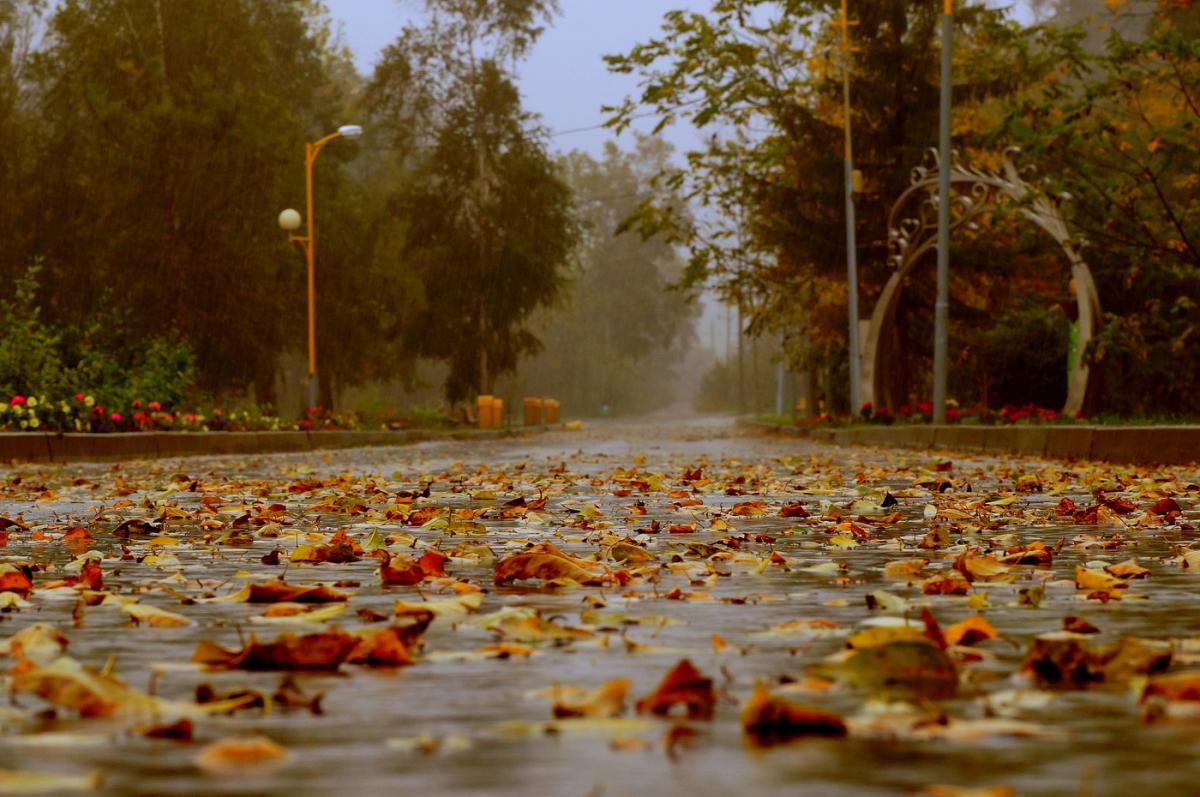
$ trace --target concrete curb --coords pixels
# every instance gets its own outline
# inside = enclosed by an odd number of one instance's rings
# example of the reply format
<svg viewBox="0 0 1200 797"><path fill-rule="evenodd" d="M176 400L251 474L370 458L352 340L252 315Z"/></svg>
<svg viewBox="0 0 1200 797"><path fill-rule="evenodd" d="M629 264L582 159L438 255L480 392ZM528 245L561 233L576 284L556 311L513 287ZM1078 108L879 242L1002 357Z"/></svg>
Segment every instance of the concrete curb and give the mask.
<svg viewBox="0 0 1200 797"><path fill-rule="evenodd" d="M246 455L364 447L399 446L434 440L495 439L543 431L548 427L520 427L510 429L434 432L423 430L305 431L223 432L142 432L97 434L75 433L0 433L0 462L51 462L58 463L129 460L208 455Z"/></svg>
<svg viewBox="0 0 1200 797"><path fill-rule="evenodd" d="M790 427L754 421L739 421L740 425L755 430L802 436L825 443L925 450L939 449L992 454L1016 454L1066 460L1085 460L1154 465L1179 465L1200 463L1200 426L1156 426L1134 427L1099 426L984 426L980 425L872 426L794 430Z"/></svg>

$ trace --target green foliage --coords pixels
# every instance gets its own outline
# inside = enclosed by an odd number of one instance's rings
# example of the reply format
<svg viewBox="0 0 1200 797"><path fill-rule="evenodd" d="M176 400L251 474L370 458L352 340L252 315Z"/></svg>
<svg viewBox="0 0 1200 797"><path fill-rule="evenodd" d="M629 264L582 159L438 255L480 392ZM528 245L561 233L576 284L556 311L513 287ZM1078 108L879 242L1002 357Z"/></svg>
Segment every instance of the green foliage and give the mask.
<svg viewBox="0 0 1200 797"><path fill-rule="evenodd" d="M1195 133L1200 122L1200 42L1173 22L1184 21L1168 9L1151 25L1144 40L1131 40L1112 32L1104 54L1092 57L1078 50L1072 60L1081 66L1058 81L1037 88L1005 118L1005 132L1040 162L1053 190L1067 192L1072 200L1064 205L1069 221L1090 244L1083 252L1094 273L1106 316L1089 354L1096 390L1090 400L1091 411L1138 415L1180 412L1200 414L1200 373L1184 364L1200 359L1200 342L1196 334L1200 310L1193 297L1200 296L1200 140Z"/></svg>
<svg viewBox="0 0 1200 797"><path fill-rule="evenodd" d="M57 402L82 392L111 407L127 407L136 401L145 402L155 401L166 406L178 405L185 399L194 379L194 356L186 344L156 336L133 344L121 345L111 329L106 337L100 328L85 330L57 327L43 322L37 300L40 266L34 264L16 281L12 298L0 300L0 399L15 396L41 396Z"/></svg>
<svg viewBox="0 0 1200 797"><path fill-rule="evenodd" d="M953 371L961 378L951 385L951 392L958 396L971 396L981 382L986 394L972 398L981 399L986 406L1021 405L1030 402L1042 407L1060 407L1066 396L1067 358L1070 322L1059 305L1048 304L1043 293L1023 293L986 324L977 328L969 354Z"/></svg>
<svg viewBox="0 0 1200 797"><path fill-rule="evenodd" d="M622 223L649 194L646 182L665 165L671 149L659 139L641 138L633 152L623 152L610 143L601 161L575 151L559 162L571 189L581 234L562 301L540 312L535 328L546 348L524 363L515 378L524 394L554 396L576 416L643 412L681 399L675 392L681 360L691 343L690 330L698 305L689 302L688 292L668 290L668 285L679 280L683 264L677 251L662 236L647 238L621 228Z"/></svg>
<svg viewBox="0 0 1200 797"><path fill-rule="evenodd" d="M0 300L0 396L6 397L20 394L63 395L70 387L71 375L65 367L59 352L60 334L42 322L37 300L39 264L32 265L14 283L14 296L10 299Z"/></svg>
<svg viewBox="0 0 1200 797"><path fill-rule="evenodd" d="M856 202L862 308L868 309L890 274L886 264L887 221L891 203L908 187L910 172L936 140L938 112L938 40L943 5L927 0L875 0L853 4L850 54L841 55L836 2L803 0L782 4L756 0L722 0L707 13L679 11L666 14L661 35L608 60L611 69L640 77L640 93L613 110L612 124L620 130L638 113L652 112L664 125L683 118L711 132L704 145L687 154L688 170L660 175L661 195L641 208L636 222L643 230L664 230L689 249L690 259L685 282L713 286L727 301L741 307L752 333L779 332L788 335L794 365L815 369L846 358L846 311L842 88L843 58L850 58L855 160L866 179ZM963 149L980 143L983 130L976 118L985 103L1013 95L1046 70L1056 57L1050 32L1026 30L981 2L955 4L955 102L958 114L955 145ZM678 216L679 196L703 209L688 218Z"/></svg>
<svg viewBox="0 0 1200 797"><path fill-rule="evenodd" d="M513 370L522 356L536 352L541 344L528 327L527 315L557 298L562 281L561 271L576 240L569 191L548 154L535 120L522 109L511 63L527 50L537 32L536 22L552 13L553 4L530 0L499 4L460 0L428 0L431 15L424 28L408 27L386 51L367 91L367 103L377 109L377 123L386 127L398 148L415 149L408 175L392 198L392 206L408 223L393 256L417 276L424 290L405 315L406 336L417 354L449 363L445 394L451 402L490 391L495 376Z"/></svg>

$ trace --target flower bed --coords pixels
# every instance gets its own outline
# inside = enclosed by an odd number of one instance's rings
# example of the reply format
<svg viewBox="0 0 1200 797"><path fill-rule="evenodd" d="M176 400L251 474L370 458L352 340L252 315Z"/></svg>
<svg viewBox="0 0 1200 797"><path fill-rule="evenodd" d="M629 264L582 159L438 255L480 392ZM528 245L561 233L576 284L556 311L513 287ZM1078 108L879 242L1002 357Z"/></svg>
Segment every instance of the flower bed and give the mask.
<svg viewBox="0 0 1200 797"><path fill-rule="evenodd" d="M0 431L81 432L93 433L179 431L292 431L357 430L363 426L355 413L334 413L322 407L310 407L301 419L289 421L255 407L227 411L217 407L205 411L170 408L157 401L132 401L128 407L107 407L88 394L78 392L66 399L53 399L42 396L13 395L8 402L0 402Z"/></svg>

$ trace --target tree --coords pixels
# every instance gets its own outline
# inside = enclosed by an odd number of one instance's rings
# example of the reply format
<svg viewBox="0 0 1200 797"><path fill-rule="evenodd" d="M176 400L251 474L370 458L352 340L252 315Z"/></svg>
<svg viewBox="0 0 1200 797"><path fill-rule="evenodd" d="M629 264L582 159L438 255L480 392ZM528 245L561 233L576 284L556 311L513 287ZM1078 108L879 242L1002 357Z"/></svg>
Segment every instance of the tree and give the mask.
<svg viewBox="0 0 1200 797"><path fill-rule="evenodd" d="M1200 42L1184 26L1197 16L1182 6L1166 6L1140 41L1110 34L1105 54L1090 58L1077 52L1079 67L1070 78L1043 86L1015 106L1005 120L1004 131L1039 161L1053 191L1069 193L1068 219L1090 245L1083 251L1095 274L1106 316L1090 356L1104 395L1093 398L1093 409L1129 414L1200 412L1200 381L1194 368L1184 366L1200 357L1196 331L1200 323L1200 308L1194 298L1200 294L1200 150Z"/></svg>
<svg viewBox="0 0 1200 797"><path fill-rule="evenodd" d="M609 60L611 70L640 76L640 93L613 110L611 125L620 130L638 113L651 112L665 125L684 118L710 134L704 146L687 153L688 169L661 176L660 186L676 189L701 209L688 219L676 219L671 203L647 202L638 215L644 230L666 230L690 250L687 283L709 285L747 314L750 332L783 331L795 363L823 369L827 385L845 383L834 369L847 362L841 70L836 4L830 0L716 0L708 14L678 11L666 14L661 35ZM938 102L938 38L943 4L934 0L873 0L854 4L851 59L855 156L864 177L864 191L857 197L860 282L866 309L886 278L888 208L908 185L910 171L936 141ZM956 5L955 138L959 149L976 149L983 143L979 111L989 98L1011 96L1048 68L1056 52L999 12L976 2ZM918 360L896 364L900 375L924 371ZM922 342L900 348L918 352L928 345Z"/></svg>
<svg viewBox="0 0 1200 797"><path fill-rule="evenodd" d="M671 392L679 362L691 343L696 309L687 291L668 289L681 278L683 263L677 249L662 236L645 238L621 225L648 194L646 183L668 163L671 150L662 140L643 136L629 153L609 142L600 161L577 151L562 157L562 170L572 191L581 233L562 302L540 312L535 326L546 347L539 355L526 361L516 377L528 393L556 396L576 414L633 413L665 405L679 398Z"/></svg>
<svg viewBox="0 0 1200 797"><path fill-rule="evenodd" d="M366 104L391 134L395 147L410 153L405 183L392 195L392 209L407 220L404 238L393 257L421 281L425 294L408 308L406 327L414 352L449 363L445 392L451 401L490 391L495 375L513 370L521 356L537 351L539 343L526 324L530 312L554 301L562 284L561 271L576 240L568 190L546 150L544 133L521 105L513 74L514 63L523 56L557 6L546 0L510 0L501 4L481 0L426 0L427 26L409 26L386 51L367 90Z"/></svg>
<svg viewBox="0 0 1200 797"><path fill-rule="evenodd" d="M44 255L48 320L72 324L103 317L108 326L120 325L126 346L137 347L155 335L177 334L197 351L200 384L211 391L257 384L259 398L270 397L276 356L292 339L287 322L298 313L283 297L302 294L299 271L272 218L301 192L303 175L298 155L307 134L328 130L337 118L337 103L328 90L321 53L307 15L313 5L273 0L63 0L49 19L48 46L36 54L30 69L44 131L36 164L37 188L21 219L30 231L28 248L2 264L7 275L19 273L29 254Z"/></svg>

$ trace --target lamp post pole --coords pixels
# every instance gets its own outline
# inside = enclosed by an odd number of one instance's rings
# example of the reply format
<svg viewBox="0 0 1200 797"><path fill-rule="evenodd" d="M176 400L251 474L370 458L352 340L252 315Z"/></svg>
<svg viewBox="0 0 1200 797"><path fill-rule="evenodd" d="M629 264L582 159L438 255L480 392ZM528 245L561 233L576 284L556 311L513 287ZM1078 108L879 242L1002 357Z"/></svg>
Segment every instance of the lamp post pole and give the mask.
<svg viewBox="0 0 1200 797"><path fill-rule="evenodd" d="M317 406L318 398L315 328L315 245L313 167L318 154L331 141L340 137L354 138L362 135L362 127L355 125L344 125L334 132L314 142L305 142L306 200L305 235L294 235L300 224L300 216L296 211L289 209L282 212L279 217L279 224L288 233L288 240L300 244L305 252L307 271L307 345L308 351L307 404L309 408Z"/></svg>
<svg viewBox="0 0 1200 797"><path fill-rule="evenodd" d="M850 411L852 416L861 412L861 393L860 389L861 363L859 347L858 286L854 193L854 175L850 107L850 49L848 34L847 0L841 0L841 35L843 63L843 93L845 125L844 166L848 293L848 307L849 325L848 334L850 390Z"/></svg>
<svg viewBox="0 0 1200 797"><path fill-rule="evenodd" d="M939 133L939 185L937 251L937 289L935 305L935 321L933 399L933 420L935 424L944 424L946 420L948 335L949 228L950 199L949 190L952 159L950 130L951 112L951 64L953 0L945 0L942 24L941 82Z"/></svg>

